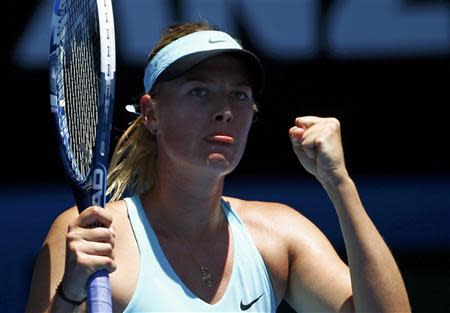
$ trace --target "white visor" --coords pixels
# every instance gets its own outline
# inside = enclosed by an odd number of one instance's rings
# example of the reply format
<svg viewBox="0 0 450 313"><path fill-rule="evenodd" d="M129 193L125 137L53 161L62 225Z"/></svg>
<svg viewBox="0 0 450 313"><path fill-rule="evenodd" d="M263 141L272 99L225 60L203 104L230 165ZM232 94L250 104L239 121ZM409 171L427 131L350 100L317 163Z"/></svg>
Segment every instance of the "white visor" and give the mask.
<svg viewBox="0 0 450 313"><path fill-rule="evenodd" d="M159 51L152 59L145 69L144 82L145 91L149 92L152 88L157 80L166 69L179 59L188 60L185 56L198 55L189 59L189 61L183 62L185 64L178 64L176 71L172 71L171 77L174 78L175 74L180 74L207 58L219 53L236 51L235 52L246 56L251 62L253 66L259 68L258 74L262 76L262 67L258 58L252 53L243 49L239 43L227 33L219 31L208 30L206 31L199 31L186 35L172 42Z"/></svg>

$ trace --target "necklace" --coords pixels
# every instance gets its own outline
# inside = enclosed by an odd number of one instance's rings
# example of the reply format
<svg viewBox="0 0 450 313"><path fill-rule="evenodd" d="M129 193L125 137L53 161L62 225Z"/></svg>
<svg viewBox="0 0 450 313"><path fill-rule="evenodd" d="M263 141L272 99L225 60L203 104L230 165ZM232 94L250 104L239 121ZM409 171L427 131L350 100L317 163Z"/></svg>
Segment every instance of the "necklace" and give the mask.
<svg viewBox="0 0 450 313"><path fill-rule="evenodd" d="M206 265L202 265L195 256L192 251L193 251L191 244L187 241L185 240L181 240L176 234L175 236L179 243L180 242L181 242L185 245L185 249L187 249L191 259L195 262L198 267L199 265L200 271L201 280L203 284L203 285L209 288L212 286L212 275L209 270L209 267Z"/></svg>
<svg viewBox="0 0 450 313"><path fill-rule="evenodd" d="M185 249L187 249L191 259L196 263L196 266L198 266L200 271L200 277L203 285L208 288L211 288L212 284L212 275L210 272L209 268L206 264L202 264L198 260L198 258L194 255L192 247L189 241L182 239L174 232L166 232L171 234L176 240L184 245ZM222 219L223 219L224 215L221 215Z"/></svg>
<svg viewBox="0 0 450 313"><path fill-rule="evenodd" d="M200 268L201 272L201 278L204 284L209 288L211 287L211 274L209 272L209 268L206 266L202 266L201 264Z"/></svg>
<svg viewBox="0 0 450 313"><path fill-rule="evenodd" d="M200 270L201 280L204 285L209 288L212 286L211 279L212 281L212 276L207 265L203 265L199 263L197 259L192 252L191 245L186 241L181 241L184 242L189 248L189 253L191 257L191 258L200 268Z"/></svg>

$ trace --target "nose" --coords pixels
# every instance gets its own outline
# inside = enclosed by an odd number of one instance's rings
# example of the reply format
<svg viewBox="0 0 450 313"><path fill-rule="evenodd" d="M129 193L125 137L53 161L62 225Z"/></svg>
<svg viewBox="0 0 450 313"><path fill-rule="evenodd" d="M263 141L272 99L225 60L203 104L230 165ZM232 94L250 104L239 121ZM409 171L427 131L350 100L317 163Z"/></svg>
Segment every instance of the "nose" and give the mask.
<svg viewBox="0 0 450 313"><path fill-rule="evenodd" d="M215 113L213 116L214 121L218 121L219 122L223 121L227 123L231 122L233 118L233 115L230 108L224 108L224 109L220 111Z"/></svg>

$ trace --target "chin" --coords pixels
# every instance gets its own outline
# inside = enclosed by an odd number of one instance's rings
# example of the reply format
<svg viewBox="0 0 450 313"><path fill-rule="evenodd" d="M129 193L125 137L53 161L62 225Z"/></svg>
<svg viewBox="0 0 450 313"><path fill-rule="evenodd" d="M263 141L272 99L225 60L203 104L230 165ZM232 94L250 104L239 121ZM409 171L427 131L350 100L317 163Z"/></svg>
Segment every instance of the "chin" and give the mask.
<svg viewBox="0 0 450 313"><path fill-rule="evenodd" d="M218 171L223 175L225 175L231 172L235 169L236 165L236 164L229 163L231 162L222 154L216 153L209 155L207 160L207 164L209 168Z"/></svg>

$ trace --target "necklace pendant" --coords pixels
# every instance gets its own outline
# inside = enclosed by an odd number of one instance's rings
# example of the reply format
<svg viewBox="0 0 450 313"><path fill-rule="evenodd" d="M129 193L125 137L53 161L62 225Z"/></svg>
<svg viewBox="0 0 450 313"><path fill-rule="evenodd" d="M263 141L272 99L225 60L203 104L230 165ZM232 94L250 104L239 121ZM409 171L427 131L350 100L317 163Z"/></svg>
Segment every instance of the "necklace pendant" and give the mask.
<svg viewBox="0 0 450 313"><path fill-rule="evenodd" d="M203 283L205 283L207 287L211 287L211 274L209 272L209 268L206 266L202 266L200 267L201 271L201 275Z"/></svg>

